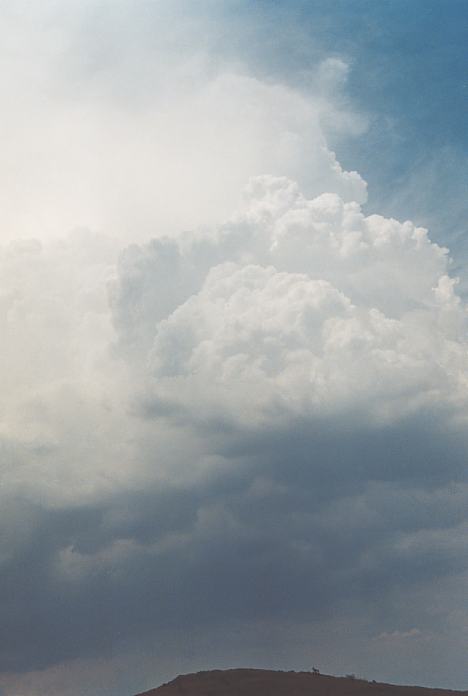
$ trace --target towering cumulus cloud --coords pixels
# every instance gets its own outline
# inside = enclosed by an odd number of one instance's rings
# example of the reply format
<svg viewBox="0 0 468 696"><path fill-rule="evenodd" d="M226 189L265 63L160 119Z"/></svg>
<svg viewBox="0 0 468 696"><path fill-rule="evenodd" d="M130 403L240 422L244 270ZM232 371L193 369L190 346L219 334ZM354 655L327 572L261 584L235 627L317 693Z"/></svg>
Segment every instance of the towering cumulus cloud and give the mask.
<svg viewBox="0 0 468 696"><path fill-rule="evenodd" d="M9 122L19 146L5 152L17 161L6 216L5 240L0 251L1 366L0 423L2 536L0 542L0 687L7 696L107 694L125 696L183 670L233 665L309 668L313 660L329 671L359 671L370 676L458 686L466 635L463 595L466 581L468 485L466 478L468 363L465 304L459 296L448 250L432 242L424 228L366 213L366 184L357 172L344 171L325 139L328 131L342 137L363 130L365 121L345 108L345 97L332 99L348 69L338 58L325 59L316 70L308 93L252 76L238 66L207 67L166 48L168 76L145 44L123 56L117 80L110 47L120 46L122 26L108 31L109 51L91 66L76 65L70 35L80 45L83 29L56 34L50 21L45 36L63 46L63 71L75 71L81 90L76 102L64 86L56 62L43 52L36 71L48 77L55 127L43 102L37 101L37 133L26 129L39 155L24 174L25 151L14 117ZM92 228L65 233L80 208ZM42 137L53 130L60 142ZM31 171L43 162L43 177Z"/></svg>
<svg viewBox="0 0 468 696"><path fill-rule="evenodd" d="M151 394L148 404L196 420L225 420L248 429L279 426L286 421L360 416L375 426L402 420L423 409L450 410L465 402L466 359L464 308L455 292L456 280L449 278L447 250L429 242L426 231L408 222L402 223L377 216L365 217L357 203L328 192L308 200L290 180L265 175L249 182L245 209L225 225L211 232L155 241L142 248L130 248L121 258L120 277L112 299L122 350L144 362Z"/></svg>

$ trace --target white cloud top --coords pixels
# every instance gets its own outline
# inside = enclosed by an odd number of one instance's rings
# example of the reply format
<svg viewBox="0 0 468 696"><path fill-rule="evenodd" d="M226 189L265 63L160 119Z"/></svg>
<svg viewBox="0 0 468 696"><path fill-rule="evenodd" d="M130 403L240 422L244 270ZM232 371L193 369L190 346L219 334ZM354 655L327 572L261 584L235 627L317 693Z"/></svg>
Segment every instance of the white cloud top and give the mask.
<svg viewBox="0 0 468 696"><path fill-rule="evenodd" d="M287 417L310 418L346 412L373 420L400 419L421 408L465 402L467 358L465 338L465 309L456 294L455 281L448 276L449 262L446 250L430 242L425 230L374 215L366 218L356 202L345 203L336 193L325 193L311 200L302 196L294 182L265 175L250 182L245 209L220 229L184 236L179 240L163 240L124 255L114 305L123 346L133 346L140 362L146 353L154 392L160 402L165 400L197 418L225 417L251 426Z"/></svg>

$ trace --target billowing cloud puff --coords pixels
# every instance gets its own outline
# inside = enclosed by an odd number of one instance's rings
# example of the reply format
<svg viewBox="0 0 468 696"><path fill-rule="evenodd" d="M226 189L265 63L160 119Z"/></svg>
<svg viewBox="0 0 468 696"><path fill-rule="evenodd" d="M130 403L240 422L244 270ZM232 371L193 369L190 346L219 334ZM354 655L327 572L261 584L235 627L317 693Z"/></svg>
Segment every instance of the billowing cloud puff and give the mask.
<svg viewBox="0 0 468 696"><path fill-rule="evenodd" d="M324 59L302 93L227 63L192 54L200 39L185 13L176 14L171 29L192 37L185 54L167 43L167 19L159 2L139 13L126 2L115 15L102 8L83 21L83 3L71 3L69 20L51 21L30 2L28 20L11 6L6 30L22 57L7 51L3 80L5 129L0 137L5 168L0 174L4 236L21 238L0 248L0 446L1 462L0 619L6 646L0 653L0 684L8 694L82 693L92 678L96 693L128 694L185 669L252 662L278 667L308 667L311 655L321 654L329 669L372 672L382 646L408 668L400 643L423 646L420 674L436 682L434 655L447 655L460 674L466 657L458 652L466 617L460 608L466 591L468 486L466 480L467 353L465 311L447 252L413 224L365 214L366 184L357 173L343 170L326 141L325 132L358 133L364 121L341 106L337 91L348 70L341 58ZM149 682L115 687L109 674L136 657L146 664ZM102 232L63 231L83 219ZM120 40L133 30L143 42ZM253 174L242 201L237 205L241 189Z"/></svg>
<svg viewBox="0 0 468 696"><path fill-rule="evenodd" d="M450 278L448 251L430 242L425 230L374 215L366 218L356 202L345 203L337 194L325 193L309 201L287 178L261 177L250 182L245 209L219 230L154 242L146 248L129 250L122 258L119 284L114 292L114 309L122 347L134 348L145 362L157 405L166 402L196 418L225 417L252 427L256 423L271 424L286 417L312 418L347 413L377 422L399 419L426 407L445 407L465 404L467 359L465 336L465 310L456 294L456 280Z"/></svg>

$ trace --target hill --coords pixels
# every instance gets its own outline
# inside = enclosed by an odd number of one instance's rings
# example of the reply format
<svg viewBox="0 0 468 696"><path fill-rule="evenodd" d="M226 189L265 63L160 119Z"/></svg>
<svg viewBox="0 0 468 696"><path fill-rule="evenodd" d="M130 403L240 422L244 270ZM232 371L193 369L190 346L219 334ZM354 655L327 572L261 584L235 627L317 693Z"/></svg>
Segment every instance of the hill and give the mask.
<svg viewBox="0 0 468 696"><path fill-rule="evenodd" d="M457 691L411 686L400 686L348 677L336 677L308 672L286 672L255 669L234 669L225 671L217 670L179 676L169 683L136 696L468 696L468 691Z"/></svg>

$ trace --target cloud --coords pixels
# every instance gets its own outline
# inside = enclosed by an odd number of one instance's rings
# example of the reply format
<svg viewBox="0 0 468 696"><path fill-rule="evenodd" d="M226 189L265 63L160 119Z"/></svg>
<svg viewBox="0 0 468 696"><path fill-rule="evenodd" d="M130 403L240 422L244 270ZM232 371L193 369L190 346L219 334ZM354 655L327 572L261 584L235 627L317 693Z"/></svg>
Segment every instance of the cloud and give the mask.
<svg viewBox="0 0 468 696"><path fill-rule="evenodd" d="M366 121L345 107L337 94L349 68L337 57L322 60L308 92L266 80L224 57L215 65L208 49L195 52L193 18L166 11L188 43L186 51L166 44L167 15L160 4L146 17L122 4L114 15L78 2L65 19L54 4L38 14L33 2L27 17L10 4L7 23L20 37L33 36L33 61L24 40L4 58L24 80L6 80L7 126L2 145L5 243L1 247L0 437L2 476L0 516L6 530L0 545L0 623L9 643L0 655L1 683L7 693L83 693L84 675L96 693L130 691L128 680L110 681L116 654L127 664L135 653L161 655L152 679L188 665L242 663L251 655L274 667L307 657L310 644L332 666L346 663L345 672L382 664L373 636L419 629L461 674L459 652L447 650L462 633L460 614L466 570L466 315L447 250L431 242L426 231L412 224L365 213L366 184L356 172L344 170L327 144L326 131L355 135ZM420 674L437 677L429 649L420 655ZM408 656L400 655L400 674L409 673Z"/></svg>
<svg viewBox="0 0 468 696"><path fill-rule="evenodd" d="M217 231L152 243L145 249L132 249L122 257L120 278L114 290L114 310L122 347L145 348L157 403L176 405L199 418L220 417L270 425L283 417L310 418L361 412L365 420L392 420L432 406L440 410L465 401L466 355L463 338L465 311L455 291L456 281L449 277L448 251L430 242L424 229L375 216L365 217L356 202L345 203L337 194L327 193L310 200L304 197L290 180L268 176L251 181L246 209Z"/></svg>
<svg viewBox="0 0 468 696"><path fill-rule="evenodd" d="M4 541L2 623L11 638L1 668L21 672L79 658L107 657L127 644L156 640L167 631L217 630L237 624L239 632L251 635L255 622L312 622L312 634L337 613L348 613L350 623L363 611L374 635L384 632L395 611L393 599L457 576L466 570L465 381L464 309L450 275L447 251L431 243L425 231L406 223L363 214L358 204L329 191L309 200L291 180L268 175L250 182L242 209L223 225L128 247L115 267L116 244L106 238L80 231L60 242L10 244L2 258L11 279L5 317L11 356L23 341L23 364L5 395L3 496L10 502L3 513L17 531Z"/></svg>
<svg viewBox="0 0 468 696"><path fill-rule="evenodd" d="M78 224L99 229L122 239L144 240L151 236L223 220L236 205L248 177L266 172L303 179L309 193L317 190L325 171L331 181L339 179L337 162L324 141L321 124L327 121L344 134L363 130L363 120L322 87L345 69L339 62L328 64L321 82L300 93L284 84L263 81L224 51L211 52L214 31L199 5L196 12L188 3L157 3L136 8L125 2L111 8L94 3L69 3L67 13L51 1L45 3L11 4L5 5L0 57L4 128L0 142L4 163L0 177L0 197L3 213L3 238L39 236L43 238L59 237ZM345 185L353 195L364 196L362 179L353 173Z"/></svg>
<svg viewBox="0 0 468 696"><path fill-rule="evenodd" d="M166 538L164 549L186 567L181 576L191 578L191 590L176 593L190 601L159 615L159 622L185 620L200 624L289 616L298 623L307 617L318 622L352 607L385 623L394 612L394 598L437 582L466 568L464 508L467 490L463 472L466 354L464 334L465 310L457 295L447 250L431 243L425 231L407 223L364 215L356 202L347 202L331 191L310 199L289 179L266 176L250 182L243 209L223 226L127 249L121 258L118 277L111 294L119 351L140 383L134 406L149 426L168 427L199 442L205 454L198 461L195 447L184 469L186 482L202 478L201 493L186 529ZM380 604L379 619L369 607ZM159 554L162 547L156 542L151 553Z"/></svg>

